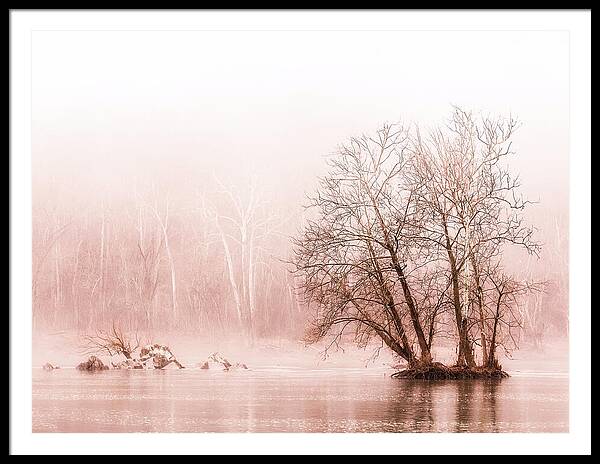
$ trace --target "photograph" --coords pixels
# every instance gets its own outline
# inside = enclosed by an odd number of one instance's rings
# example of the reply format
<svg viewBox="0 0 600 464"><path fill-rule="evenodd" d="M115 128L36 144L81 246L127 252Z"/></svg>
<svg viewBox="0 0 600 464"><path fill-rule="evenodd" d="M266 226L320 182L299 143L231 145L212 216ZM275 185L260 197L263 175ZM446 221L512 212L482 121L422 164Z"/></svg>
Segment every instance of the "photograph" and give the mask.
<svg viewBox="0 0 600 464"><path fill-rule="evenodd" d="M72 454L125 452L240 454L249 451L321 454L321 449L300 444L323 438L339 453L355 436L363 454L388 452L426 454L459 451L468 442L472 452L526 452L537 443L565 443L563 451L590 454L590 120L591 10L522 12L329 10L262 11L96 10L11 10L11 250L11 386L11 437L41 445L36 450L19 445L25 455L73 443Z"/></svg>

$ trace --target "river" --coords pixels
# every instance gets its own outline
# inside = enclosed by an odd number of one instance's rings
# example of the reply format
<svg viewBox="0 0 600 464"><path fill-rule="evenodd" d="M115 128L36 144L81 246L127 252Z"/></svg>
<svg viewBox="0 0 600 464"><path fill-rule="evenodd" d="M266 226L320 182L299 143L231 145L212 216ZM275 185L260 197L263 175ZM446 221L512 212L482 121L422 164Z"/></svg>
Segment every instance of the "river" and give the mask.
<svg viewBox="0 0 600 464"><path fill-rule="evenodd" d="M568 375L564 373L525 372L497 381L412 381L389 378L390 370L345 368L317 369L265 366L256 369L226 372L192 369L159 371L115 370L92 373L63 369L48 372L33 368L33 406L32 427L34 432L568 432Z"/></svg>

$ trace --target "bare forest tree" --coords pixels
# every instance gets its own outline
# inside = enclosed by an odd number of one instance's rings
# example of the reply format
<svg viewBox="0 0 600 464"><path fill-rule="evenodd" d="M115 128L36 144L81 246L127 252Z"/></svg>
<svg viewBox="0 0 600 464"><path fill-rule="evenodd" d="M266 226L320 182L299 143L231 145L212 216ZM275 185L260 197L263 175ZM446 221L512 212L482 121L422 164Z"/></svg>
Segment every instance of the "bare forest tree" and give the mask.
<svg viewBox="0 0 600 464"><path fill-rule="evenodd" d="M191 186L187 196L173 198L170 187L139 178L132 181L133 190L90 196L84 208L69 208L73 204L57 200L68 187L65 183L55 195L34 192L33 273L32 277L33 321L35 329L75 329L84 333L110 333L113 322L123 333L190 330L212 337L244 333L249 337L253 334L269 337L297 333L303 323L297 300L276 298L289 292L289 275L281 259L285 257L287 237L276 235L276 226L289 219L264 206L266 200L258 195L237 214L237 206L218 183L206 184L205 190L216 194L207 202L195 204L195 186ZM239 293L240 306L232 289L230 270ZM246 330L255 321L259 322L260 330ZM274 319L279 322L272 328L268 327ZM223 246L223 236L229 249Z"/></svg>
<svg viewBox="0 0 600 464"><path fill-rule="evenodd" d="M258 299L258 278L262 277L262 285L273 286L273 268L277 265L270 257L267 242L274 242L274 236L280 234L277 229L282 219L275 216L261 192L256 178L250 178L245 194L241 194L230 187L227 187L214 175L215 182L219 186L218 193L226 198L229 208L228 212L213 211L215 224L219 239L222 244L231 292L233 294L239 326L242 327L251 344L255 340L257 320L259 316ZM282 267L279 272L286 272Z"/></svg>

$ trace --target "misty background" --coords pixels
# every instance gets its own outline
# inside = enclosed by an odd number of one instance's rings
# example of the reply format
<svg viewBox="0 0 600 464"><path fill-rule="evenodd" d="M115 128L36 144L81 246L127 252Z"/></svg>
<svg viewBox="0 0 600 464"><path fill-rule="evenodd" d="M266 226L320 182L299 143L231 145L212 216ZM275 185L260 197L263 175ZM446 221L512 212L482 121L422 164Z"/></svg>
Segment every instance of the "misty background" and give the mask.
<svg viewBox="0 0 600 464"><path fill-rule="evenodd" d="M510 167L521 176L523 195L539 203L525 211L544 246L539 260L520 255L508 256L518 275L551 281L547 294L533 296L523 306L523 329L535 343L568 335L568 305L569 45L567 32L351 31L35 31L32 40L33 294L34 349L37 336L54 331L86 332L116 321L127 330L197 334L214 339L242 334L238 308L246 304L253 318L253 338L301 339L308 315L286 264L291 248L289 238L301 228L305 198L325 171L324 158L349 137L374 132L383 122L419 123L423 128L445 122L454 104L478 112L516 116L523 123L515 135Z"/></svg>

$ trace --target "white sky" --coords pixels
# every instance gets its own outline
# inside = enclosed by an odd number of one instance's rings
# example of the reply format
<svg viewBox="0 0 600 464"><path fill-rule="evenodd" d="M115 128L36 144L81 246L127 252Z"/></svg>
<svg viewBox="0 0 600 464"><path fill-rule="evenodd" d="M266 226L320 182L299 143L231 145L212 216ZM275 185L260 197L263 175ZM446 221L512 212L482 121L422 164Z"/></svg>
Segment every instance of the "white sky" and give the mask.
<svg viewBox="0 0 600 464"><path fill-rule="evenodd" d="M138 171L158 169L162 175L178 178L216 167L234 174L248 166L264 175L265 183L279 180L297 199L322 167L322 158L348 137L375 130L384 121L444 122L454 104L478 111L518 115L524 124L514 142L518 155L513 164L521 172L526 192L553 209L566 209L568 186L569 37L567 32L443 31L82 31L35 31L32 36L33 168L62 169L66 160L77 175L128 172L132 160Z"/></svg>

